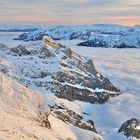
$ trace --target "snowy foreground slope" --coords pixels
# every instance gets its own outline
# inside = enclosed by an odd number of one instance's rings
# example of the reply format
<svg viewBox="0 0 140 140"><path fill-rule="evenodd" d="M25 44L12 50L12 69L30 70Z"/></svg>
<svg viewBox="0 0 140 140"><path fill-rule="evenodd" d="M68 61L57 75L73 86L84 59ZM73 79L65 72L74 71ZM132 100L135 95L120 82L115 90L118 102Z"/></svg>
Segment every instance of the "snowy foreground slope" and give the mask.
<svg viewBox="0 0 140 140"><path fill-rule="evenodd" d="M31 93L32 93L27 100L27 107L21 106L21 110L20 109L17 111L19 116L15 116L15 113L11 115L16 119L20 119L19 118L25 122L24 130L22 132L21 125L16 124L18 129L19 127L22 136L26 132L28 136L27 138L25 135L25 139L29 138L34 139L38 136L38 139L71 139L82 139L86 140L95 139L99 140L102 138L97 134L97 132L104 137L105 140L126 140L127 138L122 135L117 133L120 127L123 122L127 121L127 117L123 116L123 119L119 119L117 112L112 112L113 106L114 104L114 109L117 111L121 108L122 103L129 98L135 97L131 96L128 96L124 94L120 95L119 90L106 78L96 71L94 65L85 57L80 56L79 54L75 53L70 49L66 48L62 45L46 37L44 46L41 42L32 42L24 43L15 47L8 46L1 44L0 47L0 67L1 75L5 77L5 78L9 77L8 80L9 82L12 76L12 84L15 82L21 83L17 85L19 85ZM39 103L44 106L42 102L51 109L51 115L49 116L49 120L52 128L50 130L41 126L36 119L38 116L38 110L41 109L37 107ZM37 96L38 100L32 103L35 107L33 114L27 110L30 106L32 100L28 100L32 98ZM10 112L8 115L2 106L1 108L1 113L6 113L5 117L12 113ZM125 115L129 117L133 115L132 110L130 109L130 116L127 111ZM34 93L34 91L39 93L43 98L43 100L39 99L40 97ZM19 113L23 109L27 111L26 114L27 114L24 118L24 113ZM32 128L28 127L31 126L25 123L31 120ZM18 96L16 102L21 102L20 96ZM17 139L20 137L20 133L14 135ZM9 100L13 100L17 93L17 91L13 97ZM4 125L1 121L2 126L5 126L7 122L7 118ZM10 126L6 129L13 129L13 126ZM134 101L138 107L139 98L138 102ZM7 133L3 136L5 136L7 140ZM105 104L101 104L102 102L106 102ZM26 116L29 116L27 121ZM40 130L40 133L35 129ZM45 135L41 136L43 132ZM26 94L24 92L25 90L21 93ZM69 133L63 133L67 131ZM7 105L3 102L6 107ZM17 105L13 107L16 108ZM15 122L12 121L11 124ZM94 84L92 83L94 80ZM126 102L126 106L128 105ZM19 117L20 115L23 117Z"/></svg>
<svg viewBox="0 0 140 140"><path fill-rule="evenodd" d="M84 131L64 123L54 116L50 114L49 121L50 119L52 129L51 130L41 126L41 121L39 117L38 116L38 111L40 111L43 113L48 110L43 104L42 99L40 99L39 95L28 89L22 85L16 82L15 79L5 76L2 75L4 74L0 74L0 101L1 99L0 106L0 116L1 114L0 123L0 139L5 140L10 140L8 139L15 140L23 139L28 140L37 140L35 139L41 140L45 139L52 140L57 140L61 139L68 140L68 139L75 140L79 137L83 137L83 139L92 139L101 140L101 138L96 134L92 132L88 131ZM71 129L75 129L75 131L80 134L74 134Z"/></svg>
<svg viewBox="0 0 140 140"><path fill-rule="evenodd" d="M107 47L116 48L140 48L140 31L139 26L132 26L134 27L116 25L112 25L100 24L102 25L80 26L62 26L38 28L38 30L34 32L26 33L21 34L18 38L14 38L17 40L29 41L42 40L42 39L44 35L48 35L54 39L57 40L73 40L77 39L82 41L78 44L76 45L80 46L97 47L104 47L109 48Z"/></svg>

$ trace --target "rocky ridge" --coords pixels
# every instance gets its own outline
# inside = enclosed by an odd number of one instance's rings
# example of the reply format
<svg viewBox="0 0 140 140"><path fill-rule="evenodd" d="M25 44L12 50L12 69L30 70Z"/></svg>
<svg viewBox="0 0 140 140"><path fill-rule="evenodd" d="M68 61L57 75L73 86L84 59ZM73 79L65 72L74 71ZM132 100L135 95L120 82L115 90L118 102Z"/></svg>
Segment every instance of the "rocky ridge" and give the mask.
<svg viewBox="0 0 140 140"><path fill-rule="evenodd" d="M119 95L120 91L106 78L102 76L99 72L97 72L92 61L86 58L81 56L74 52L72 50L53 40L50 37L46 36L44 38L44 43L42 44L35 45L31 43L22 45L22 44L16 47L10 48L4 45L0 45L2 49L0 51L0 72L5 75L14 79L21 84L30 89L47 95L46 104L50 106L51 112L51 116L55 117L61 120L65 123L73 126L83 131L90 131L94 138L94 134L98 132L95 127L93 120L85 120L82 116L66 106L54 101L55 100L63 99L67 100L71 102L73 101L77 101L93 103L103 103L109 100L109 98ZM45 112L45 117L42 117L42 113L39 113L39 117L42 121L41 125L51 129L53 123L48 121L48 116Z"/></svg>
<svg viewBox="0 0 140 140"><path fill-rule="evenodd" d="M120 94L119 90L106 78L102 76L99 72L97 72L92 61L86 58L81 56L74 52L69 48L67 48L59 43L56 42L47 36L45 37L44 38L44 44L42 48L37 48L35 53L34 54L35 50L27 48L27 46L20 46L13 48L10 49L10 53L12 58L15 58L14 55L18 56L20 60L22 60L23 66L25 63L26 67L25 68L23 67L19 67L19 64L15 64L15 67L18 67L19 71L19 74L22 74L25 78L26 79L21 79L18 74L17 78L21 81L25 80L26 82L28 78L28 84L31 85L33 84L38 87L44 87L49 88L51 87L50 91L54 93L57 97L66 99L71 100L78 100L86 102L95 103L103 103L109 99L109 98ZM33 64L36 63L40 65L33 67L32 66L30 70L27 66L31 64L29 63ZM26 55L30 62L30 63L23 60L24 59ZM39 68L44 67L41 69ZM40 79L42 78L43 80Z"/></svg>
<svg viewBox="0 0 140 140"><path fill-rule="evenodd" d="M118 132L121 133L122 133L128 137L133 137L137 139L140 139L140 121L138 119L134 118L133 118L129 120L124 123L123 123Z"/></svg>

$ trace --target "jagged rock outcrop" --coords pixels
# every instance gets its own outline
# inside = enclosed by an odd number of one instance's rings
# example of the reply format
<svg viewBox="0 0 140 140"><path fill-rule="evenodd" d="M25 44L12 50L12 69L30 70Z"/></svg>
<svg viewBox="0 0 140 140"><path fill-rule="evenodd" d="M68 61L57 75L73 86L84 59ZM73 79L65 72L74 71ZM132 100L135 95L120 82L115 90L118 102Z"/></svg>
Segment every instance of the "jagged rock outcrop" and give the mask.
<svg viewBox="0 0 140 140"><path fill-rule="evenodd" d="M69 108L67 108L63 106L59 106L55 105L56 106L51 106L52 112L54 115L55 115L60 119L66 123L68 123L73 124L73 125L78 127L82 129L89 130L94 132L97 133L97 131L95 127L94 122L92 120L84 121L82 116L79 115L73 111L68 109Z"/></svg>
<svg viewBox="0 0 140 140"><path fill-rule="evenodd" d="M134 118L133 118L129 120L124 123L123 123L118 132L120 133L121 132L128 137L133 137L139 139L140 139L140 121L138 119Z"/></svg>
<svg viewBox="0 0 140 140"><path fill-rule="evenodd" d="M118 89L112 85L112 84L108 79L104 77L99 73L96 70L92 61L93 60L86 59L83 57L77 54L70 49L66 49L62 51L66 53L65 54L60 64L60 69L57 73L53 75L54 82L56 86L57 89L56 92L55 91L57 97L66 99L71 100L79 100L92 103L102 103L106 101L112 96L119 94L120 94Z"/></svg>
<svg viewBox="0 0 140 140"><path fill-rule="evenodd" d="M44 47L48 48L52 48L59 49L62 47L59 45L60 44L56 42L48 36L44 36L43 40L44 46Z"/></svg>
<svg viewBox="0 0 140 140"><path fill-rule="evenodd" d="M21 45L18 45L18 46L10 49L11 52L16 54L17 55L21 56L24 55L30 55L31 53L31 52L27 50L25 46Z"/></svg>
<svg viewBox="0 0 140 140"><path fill-rule="evenodd" d="M49 117L51 113L51 111L48 107L48 109L42 111L41 108L38 112L38 121L42 124L39 124L43 127L47 127L45 128L51 129L51 124L49 120Z"/></svg>
<svg viewBox="0 0 140 140"><path fill-rule="evenodd" d="M61 45L61 44L54 41L54 40L47 36L44 36L43 41L44 42L44 46L40 51L40 57L44 58L49 57L55 57L55 55L53 51L52 53L52 48L57 50L56 51L57 54L60 48L64 48L66 46Z"/></svg>

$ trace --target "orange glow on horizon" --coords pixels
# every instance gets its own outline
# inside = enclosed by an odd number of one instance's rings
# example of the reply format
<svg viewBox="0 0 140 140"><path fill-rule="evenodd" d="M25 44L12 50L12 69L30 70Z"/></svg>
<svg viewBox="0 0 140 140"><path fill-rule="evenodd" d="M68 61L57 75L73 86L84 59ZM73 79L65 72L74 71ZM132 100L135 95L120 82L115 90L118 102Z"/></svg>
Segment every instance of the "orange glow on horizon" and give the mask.
<svg viewBox="0 0 140 140"><path fill-rule="evenodd" d="M115 17L111 17L107 20L105 20L109 22L105 22L101 20L102 21L99 21L93 18L93 19L91 18L89 19L85 17L84 18L82 17L79 19L75 18L77 19L63 19L63 21L60 17L56 16L43 17L39 16L33 16L27 15L29 16L17 16L13 19L17 22L20 23L35 23L40 24L44 23L49 24L47 23L52 24L59 24L59 25L61 24L66 25L64 24L69 24L69 25L74 23L75 21L75 24L87 24L91 23L95 24L99 24L103 23L108 24L117 24L125 26L134 26L140 24L140 20L139 17L135 17L129 16L130 17L125 16Z"/></svg>
<svg viewBox="0 0 140 140"><path fill-rule="evenodd" d="M128 16L130 17L125 16L122 16L118 17L113 17L112 20L114 21L115 19L116 23L117 23L121 25L128 26L134 26L140 24L140 18L135 16Z"/></svg>
<svg viewBox="0 0 140 140"><path fill-rule="evenodd" d="M125 22L119 23L120 25L127 26L132 26L139 25L140 23L135 22L131 21L127 21Z"/></svg>

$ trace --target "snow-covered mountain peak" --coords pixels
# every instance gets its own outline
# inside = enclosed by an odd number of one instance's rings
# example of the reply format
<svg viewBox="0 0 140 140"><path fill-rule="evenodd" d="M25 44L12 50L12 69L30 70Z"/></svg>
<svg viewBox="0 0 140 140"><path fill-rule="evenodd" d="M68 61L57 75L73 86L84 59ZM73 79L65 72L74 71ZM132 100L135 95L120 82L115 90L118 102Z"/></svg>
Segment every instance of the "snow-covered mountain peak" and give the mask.
<svg viewBox="0 0 140 140"><path fill-rule="evenodd" d="M53 48L60 49L60 48L59 44L48 36L44 36L43 39L44 46L47 48Z"/></svg>

